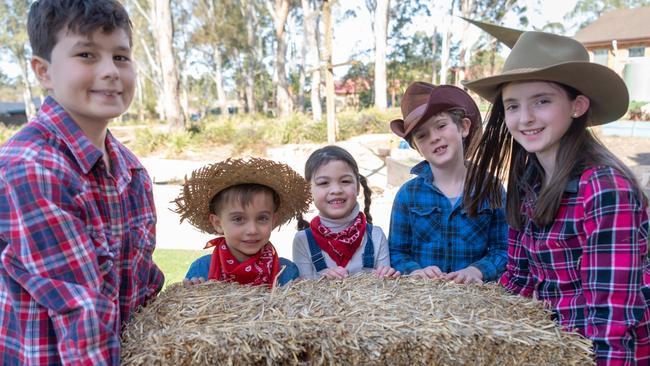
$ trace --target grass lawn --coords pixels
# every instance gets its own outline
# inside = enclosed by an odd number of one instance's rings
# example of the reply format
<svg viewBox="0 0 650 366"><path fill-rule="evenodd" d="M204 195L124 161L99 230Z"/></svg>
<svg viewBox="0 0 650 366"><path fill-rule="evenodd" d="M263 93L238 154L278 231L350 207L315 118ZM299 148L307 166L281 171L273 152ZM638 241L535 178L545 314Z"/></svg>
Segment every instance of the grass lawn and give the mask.
<svg viewBox="0 0 650 366"><path fill-rule="evenodd" d="M153 260L163 272L165 276L164 288L173 283L182 281L191 263L196 259L204 255L211 253L212 249L201 251L203 250L186 250L164 249L156 249L153 254Z"/></svg>

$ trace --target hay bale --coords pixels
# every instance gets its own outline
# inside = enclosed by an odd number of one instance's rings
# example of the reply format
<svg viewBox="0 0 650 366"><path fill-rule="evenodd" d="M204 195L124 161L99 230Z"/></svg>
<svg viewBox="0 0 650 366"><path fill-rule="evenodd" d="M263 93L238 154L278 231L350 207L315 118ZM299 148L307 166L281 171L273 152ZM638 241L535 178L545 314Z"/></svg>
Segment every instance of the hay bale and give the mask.
<svg viewBox="0 0 650 366"><path fill-rule="evenodd" d="M309 364L464 365L579 365L592 364L591 342L577 334L564 332L559 329L539 302L508 294L496 284L464 286L442 281L428 281L407 277L394 280L379 280L369 275L356 275L344 281L303 281L269 291L266 287L242 286L230 283L214 282L190 287L174 284L162 293L156 301L138 312L123 333L122 346L122 362L126 365L195 365L216 364L241 365Z"/></svg>

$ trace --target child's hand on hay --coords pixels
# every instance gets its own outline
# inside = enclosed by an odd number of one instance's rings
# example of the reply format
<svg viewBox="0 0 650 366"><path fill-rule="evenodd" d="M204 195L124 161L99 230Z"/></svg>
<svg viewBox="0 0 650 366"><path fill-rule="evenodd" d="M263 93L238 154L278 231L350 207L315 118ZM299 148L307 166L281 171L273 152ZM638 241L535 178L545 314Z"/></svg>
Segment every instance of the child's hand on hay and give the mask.
<svg viewBox="0 0 650 366"><path fill-rule="evenodd" d="M434 266L429 266L421 269L415 270L410 273L411 276L417 277L425 279L444 279L446 274L441 271L439 267L432 265Z"/></svg>
<svg viewBox="0 0 650 366"><path fill-rule="evenodd" d="M389 266L380 266L373 271L373 272L377 277L382 278L387 277L392 278L396 278L400 276L401 274L400 272Z"/></svg>
<svg viewBox="0 0 650 366"><path fill-rule="evenodd" d="M483 284L482 278L483 276L481 271L477 268L473 266L468 266L467 268L457 271L449 273L445 276L447 280L453 281L459 284L472 284L470 283Z"/></svg>
<svg viewBox="0 0 650 366"><path fill-rule="evenodd" d="M343 267L339 266L332 268L328 268L323 274L326 278L333 279L337 279L341 280L346 278L350 275L347 269Z"/></svg>
<svg viewBox="0 0 650 366"><path fill-rule="evenodd" d="M190 279L186 279L188 278L183 279L183 284L184 286L188 286L200 284L206 282L206 280L202 277L194 277Z"/></svg>

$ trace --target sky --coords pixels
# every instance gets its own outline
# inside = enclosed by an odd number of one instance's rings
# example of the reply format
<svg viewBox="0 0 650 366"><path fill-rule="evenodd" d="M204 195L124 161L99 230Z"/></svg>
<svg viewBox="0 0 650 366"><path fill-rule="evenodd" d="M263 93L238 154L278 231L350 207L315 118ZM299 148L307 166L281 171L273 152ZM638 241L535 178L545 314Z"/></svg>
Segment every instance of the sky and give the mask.
<svg viewBox="0 0 650 366"><path fill-rule="evenodd" d="M334 17L340 19L345 11L351 9L356 9L358 13L358 18L351 18L338 22L334 30L334 49L333 60L334 64L345 62L353 58L365 62L370 61L372 51L365 56L358 56L359 51L370 50L374 47L374 39L371 27L371 21L365 7L365 0L340 0L335 10ZM574 8L577 0L524 0L528 7L527 15L530 22L530 29L534 27L541 28L544 24L552 22L564 22L564 16ZM431 17L422 16L414 19L411 25L405 32L413 32L424 29L430 35L433 30L431 22L439 18L435 15ZM5 74L15 78L19 73L17 66L7 62L7 58L0 51L0 67ZM515 16L506 16L503 25L516 28L520 27ZM346 67L335 68L335 76L341 78L347 71ZM475 27L469 27L470 31L475 38L479 37L481 31ZM454 26L461 27L464 22L456 17L453 22ZM428 3L442 3L442 0L419 0ZM575 29L568 29L569 36L575 34ZM461 32L453 32L457 35Z"/></svg>

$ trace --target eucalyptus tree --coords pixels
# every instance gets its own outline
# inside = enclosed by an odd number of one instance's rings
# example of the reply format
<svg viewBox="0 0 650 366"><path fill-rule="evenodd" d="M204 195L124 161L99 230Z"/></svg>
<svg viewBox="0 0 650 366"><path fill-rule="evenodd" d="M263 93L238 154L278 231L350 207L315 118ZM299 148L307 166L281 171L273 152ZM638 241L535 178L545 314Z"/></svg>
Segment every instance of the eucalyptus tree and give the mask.
<svg viewBox="0 0 650 366"><path fill-rule="evenodd" d="M3 25L0 29L0 50L6 50L10 56L11 61L15 62L19 66L20 74L19 78L22 86L22 97L25 104L26 115L31 118L35 113L35 107L32 100L32 93L29 78L29 60L31 55L31 51L28 45L28 38L26 25L27 15L32 1L26 0L4 0L0 2L0 21Z"/></svg>

